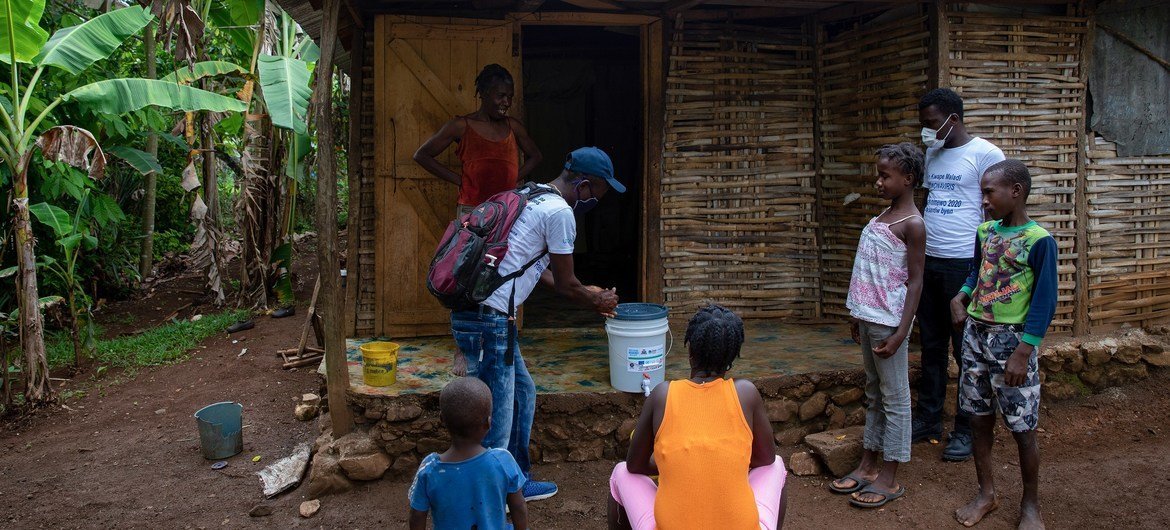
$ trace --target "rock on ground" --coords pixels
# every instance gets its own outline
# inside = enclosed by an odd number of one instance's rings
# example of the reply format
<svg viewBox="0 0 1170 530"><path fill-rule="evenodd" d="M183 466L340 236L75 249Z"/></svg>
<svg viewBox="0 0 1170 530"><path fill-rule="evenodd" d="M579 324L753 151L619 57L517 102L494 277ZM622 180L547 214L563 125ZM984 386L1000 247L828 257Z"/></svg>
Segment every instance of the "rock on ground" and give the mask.
<svg viewBox="0 0 1170 530"><path fill-rule="evenodd" d="M791 455L787 462L792 473L798 476L806 476L819 475L823 473L821 464L814 455L808 452L796 452Z"/></svg>
<svg viewBox="0 0 1170 530"><path fill-rule="evenodd" d="M830 472L839 477L845 475L856 467L860 461L863 449L862 444L863 427L857 426L843 429L832 430L808 435L804 438L804 442L820 457Z"/></svg>
<svg viewBox="0 0 1170 530"><path fill-rule="evenodd" d="M299 513L301 517L309 518L316 514L320 510L321 503L319 499L313 499L301 503L299 507Z"/></svg>

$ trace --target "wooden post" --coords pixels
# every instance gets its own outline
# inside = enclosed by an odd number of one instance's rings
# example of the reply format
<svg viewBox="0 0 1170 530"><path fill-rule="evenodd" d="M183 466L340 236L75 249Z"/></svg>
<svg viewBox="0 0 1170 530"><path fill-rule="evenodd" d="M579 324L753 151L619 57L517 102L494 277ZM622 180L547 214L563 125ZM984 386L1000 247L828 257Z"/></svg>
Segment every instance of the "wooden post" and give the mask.
<svg viewBox="0 0 1170 530"><path fill-rule="evenodd" d="M1089 212L1087 166L1088 147L1091 140L1087 125L1088 93L1086 89L1082 95L1080 105L1080 117L1077 121L1078 145L1076 161L1076 182L1074 194L1076 232L1075 236L1076 268L1074 279L1074 305L1075 309L1073 325L1074 336L1090 333L1089 305L1089 245L1088 236ZM1085 6L1086 2L1082 2L1082 13L1087 17L1086 30L1082 39L1081 54L1078 70L1082 82L1087 79L1092 57L1095 29L1095 18L1090 7Z"/></svg>
<svg viewBox="0 0 1170 530"><path fill-rule="evenodd" d="M644 179L642 194L643 235L640 267L642 276L641 297L644 302L665 303L664 284L664 270L662 259L661 202L665 117L665 88L669 58L664 21L658 20L642 26L641 30L643 73L643 128L645 139L643 158L645 162L643 173Z"/></svg>
<svg viewBox="0 0 1170 530"><path fill-rule="evenodd" d="M949 21L945 1L937 0L927 7L929 11L929 24L931 35L929 55L932 68L928 72L928 89L944 87L949 87L951 81L949 69L950 35Z"/></svg>
<svg viewBox="0 0 1170 530"><path fill-rule="evenodd" d="M362 146L362 124L364 112L364 69L367 55L365 48L365 28L354 26L350 59L349 137L347 147L349 195L347 233L347 277L345 290L344 331L347 335L356 335L357 308L360 297L361 276L360 271L360 229L361 223L360 200L362 188L364 150Z"/></svg>
<svg viewBox="0 0 1170 530"><path fill-rule="evenodd" d="M342 331L342 317L343 293L339 286L339 264L337 248L337 181L334 143L332 93L334 48L337 37L340 0L324 0L322 8L323 21L320 42L320 58L317 65L312 101L318 135L318 171L315 224L319 239L317 251L322 291L322 316L324 320L328 399L334 438L345 435L353 429L353 421L346 397L349 386L348 368L346 360L345 341Z"/></svg>
<svg viewBox="0 0 1170 530"><path fill-rule="evenodd" d="M817 289L816 318L825 318L824 308L825 304L824 283L825 278L824 255L828 251L824 234L824 195L823 188L822 117L823 93L822 86L824 81L821 62L826 39L825 32L821 23L814 15L806 19L806 27L810 28L814 36L812 67L814 82L813 137L813 158L814 172L812 184L815 196L813 208L815 227L815 238L817 253L817 266L818 274Z"/></svg>

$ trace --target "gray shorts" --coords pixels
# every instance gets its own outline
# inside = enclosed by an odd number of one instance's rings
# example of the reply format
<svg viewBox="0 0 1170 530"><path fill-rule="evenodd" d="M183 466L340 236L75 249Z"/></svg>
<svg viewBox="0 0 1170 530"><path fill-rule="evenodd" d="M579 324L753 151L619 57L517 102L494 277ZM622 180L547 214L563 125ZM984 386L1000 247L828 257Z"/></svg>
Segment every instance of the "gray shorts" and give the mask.
<svg viewBox="0 0 1170 530"><path fill-rule="evenodd" d="M961 372L959 382L959 406L964 411L978 416L993 415L997 404L1004 422L1012 432L1024 432L1037 429L1041 386L1038 371L1038 350L1034 350L1029 359L1024 385L1017 387L1007 385L1003 380L1006 362L1019 344L1023 325L989 324L968 318L964 330Z"/></svg>

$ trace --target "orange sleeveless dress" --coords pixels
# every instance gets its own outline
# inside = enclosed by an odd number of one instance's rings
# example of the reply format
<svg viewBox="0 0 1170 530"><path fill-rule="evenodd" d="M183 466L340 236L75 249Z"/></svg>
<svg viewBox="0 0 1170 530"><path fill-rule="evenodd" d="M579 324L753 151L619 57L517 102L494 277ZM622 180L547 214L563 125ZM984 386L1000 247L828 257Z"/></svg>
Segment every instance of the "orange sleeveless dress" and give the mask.
<svg viewBox="0 0 1170 530"><path fill-rule="evenodd" d="M461 183L457 204L468 206L477 206L495 194L505 190L514 189L517 185L519 165L519 151L514 132L510 131L506 137L499 141L492 141L480 135L468 122L466 132L460 140L456 153L462 162Z"/></svg>
<svg viewBox="0 0 1170 530"><path fill-rule="evenodd" d="M718 379L701 385L685 379L670 382L664 415L655 437L654 455L660 475L654 513L658 530L755 530L759 530L759 512L748 480L753 434L743 414L733 379Z"/></svg>

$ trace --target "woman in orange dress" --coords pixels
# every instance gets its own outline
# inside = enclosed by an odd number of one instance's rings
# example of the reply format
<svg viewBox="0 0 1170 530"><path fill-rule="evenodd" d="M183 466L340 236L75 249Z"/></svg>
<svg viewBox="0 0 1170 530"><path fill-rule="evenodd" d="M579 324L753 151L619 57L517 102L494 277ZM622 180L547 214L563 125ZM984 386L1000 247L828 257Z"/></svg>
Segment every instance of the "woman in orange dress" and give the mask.
<svg viewBox="0 0 1170 530"><path fill-rule="evenodd" d="M767 417L759 391L750 381L725 378L744 341L743 320L726 308L712 304L699 310L687 326L685 341L689 351L691 378L658 384L646 401L632 438L626 461L617 465L611 477L608 519L610 529L661 530L695 529L750 530L781 528L784 517L784 488L786 472L782 459L776 455L771 425ZM648 475L658 475L658 485Z"/></svg>
<svg viewBox="0 0 1170 530"><path fill-rule="evenodd" d="M456 210L460 216L496 193L515 188L541 161L542 155L520 121L507 115L514 99L514 83L511 74L499 64L491 64L484 67L475 80L476 93L480 100L480 107L476 112L451 119L433 136L418 148L413 157L418 164L437 177L460 187ZM435 158L453 143L459 143L456 153L463 164L460 174L442 164ZM521 150L525 156L524 165L518 164Z"/></svg>

